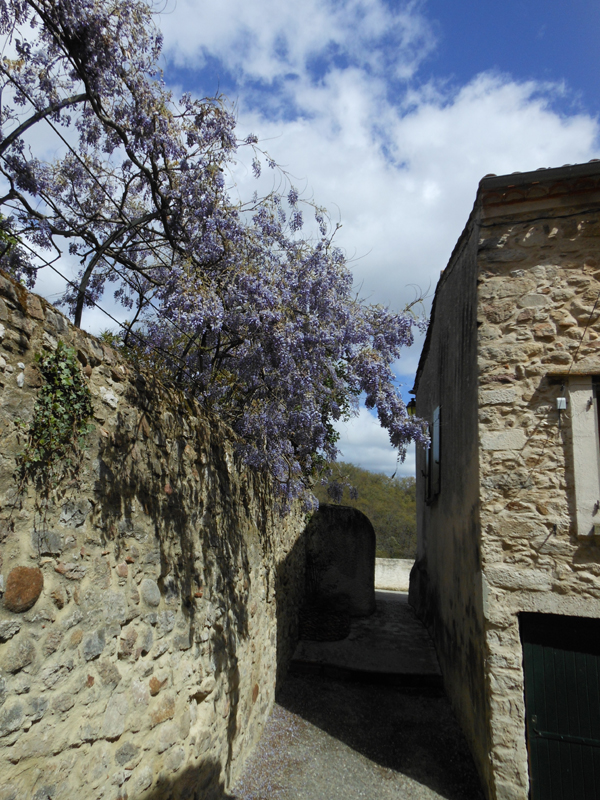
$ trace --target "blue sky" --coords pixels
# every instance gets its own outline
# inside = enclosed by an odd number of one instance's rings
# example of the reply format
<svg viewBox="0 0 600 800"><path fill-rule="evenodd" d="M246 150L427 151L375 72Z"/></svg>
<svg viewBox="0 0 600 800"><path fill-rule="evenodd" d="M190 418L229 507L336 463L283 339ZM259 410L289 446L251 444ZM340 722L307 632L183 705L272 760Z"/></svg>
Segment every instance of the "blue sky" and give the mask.
<svg viewBox="0 0 600 800"><path fill-rule="evenodd" d="M595 0L505 0L501 3L472 0L397 2L390 0L304 0L292 4L274 0L221 0L218 5L200 0L166 0L165 12L156 19L165 34L164 76L171 86L205 96L222 91L235 104L241 138L252 131L307 195L329 208L333 218L342 222L338 243L345 247L362 296L400 309L413 299L416 285L431 298L436 282L468 217L480 179L489 172L500 174L586 161L600 155L598 77L600 73L600 4ZM355 422L341 427L343 458L371 469L393 473L396 460L375 420L364 410ZM417 343L396 366L406 395L411 386L421 346ZM256 187L243 159L231 177L232 189L247 197ZM415 463L410 453L399 474L411 474Z"/></svg>
<svg viewBox="0 0 600 800"><path fill-rule="evenodd" d="M596 0L504 0L500 3L480 0L306 0L293 3L269 0L164 0L155 19L164 34L163 68L166 81L177 94L184 90L203 97L222 92L235 107L240 140L252 131L305 195L328 208L332 219L343 224L335 239L346 251L361 297L401 310L421 291L430 301L440 274L470 213L480 178L489 173L503 174L600 158L600 46L600 2ZM395 455L373 416L363 410L357 420L341 426L343 459L390 475L396 468ZM268 192L273 173L266 169L258 187L250 169L251 151L242 152L229 177L231 192L247 199L255 190ZM412 385L422 342L417 342L396 365L405 398ZM89 311L82 324L93 333L105 328L107 323L101 312ZM51 276L42 276L37 290L53 299L61 288ZM411 452L398 474L412 474L415 465ZM106 297L107 309L124 316Z"/></svg>
<svg viewBox="0 0 600 800"><path fill-rule="evenodd" d="M500 3L488 2L448 2L444 0L429 0L423 9L432 22L438 44L430 60L422 69L422 77L445 75L460 83L468 82L478 72L494 69L518 79L555 82L566 81L568 91L562 99L557 99L556 108L568 114L579 108L595 114L600 110L598 83L600 72L600 49L597 44L600 28L600 4L594 0L504 0Z"/></svg>

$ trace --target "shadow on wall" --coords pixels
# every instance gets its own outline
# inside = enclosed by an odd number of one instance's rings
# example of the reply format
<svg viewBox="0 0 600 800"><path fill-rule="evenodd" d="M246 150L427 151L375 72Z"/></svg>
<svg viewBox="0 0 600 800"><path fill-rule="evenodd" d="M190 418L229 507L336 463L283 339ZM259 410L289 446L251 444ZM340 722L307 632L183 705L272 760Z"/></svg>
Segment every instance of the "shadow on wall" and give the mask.
<svg viewBox="0 0 600 800"><path fill-rule="evenodd" d="M126 556L131 540L147 534L137 531L132 518L136 503L152 521L155 537L157 582L167 603L177 604L186 618L189 641L181 645L183 650L197 643L211 663L215 679L222 678L227 689L227 756L224 775L218 762L202 760L172 781L166 778L160 788L148 795L153 800L224 797L224 776L229 783L231 767L240 750L239 739L244 712L240 707L240 644L250 639L249 615L265 612L255 606L275 600L277 631L277 676L280 681L293 654L297 637L297 609L304 587L304 543L302 535L286 558L277 565L277 515L264 500L265 487L259 478L236 462L236 470L229 469L227 452L207 421L194 416L195 409L165 402L166 398L147 386L144 378L137 378L137 395L127 398L133 406L146 409L142 416L121 412L114 434L100 437L100 468L95 493L99 503L95 511L102 517L105 545L114 548L117 561ZM228 610L221 620L212 620L210 644L201 641L205 621L203 594L208 591L212 604ZM196 450L209 453L194 462L188 443L181 433L186 425L195 424ZM272 686L260 686L258 677L252 695L252 704L260 697L272 694ZM252 563L275 564L275 570L252 574ZM252 582L258 577L266 582L264 593L251 592ZM261 553L250 558L248 547ZM146 443L141 448L136 444L142 436ZM167 437L173 443L167 453ZM270 685L274 678L262 675ZM231 478L242 473L245 480Z"/></svg>
<svg viewBox="0 0 600 800"><path fill-rule="evenodd" d="M241 520L244 515L235 512L241 506L250 517L252 481L233 481L224 448L210 429L209 421L196 417L197 408L181 408L181 399L175 396L173 406L167 402L171 399L148 388L143 377L137 376L138 395L127 400L146 410L137 422L135 414L119 413L115 433L100 439L100 471L96 494L99 499L106 538L111 540L118 552L125 538L137 539L138 534L131 520L136 501L151 519L160 551L160 573L158 584L166 600L180 598L184 612L193 621L195 610L194 598L208 584L227 600L235 632L242 636L248 633L247 601L248 586L240 592L235 581L227 580L227 568L249 574L249 559ZM197 449L206 448L209 458L197 457L181 433L190 422L195 425ZM143 431L146 446L139 448L135 442ZM167 406L173 409L176 401L176 410L159 413ZM167 452L167 437L172 441L171 452ZM257 529L266 530L264 524Z"/></svg>
<svg viewBox="0 0 600 800"><path fill-rule="evenodd" d="M175 390L139 374L105 345L75 329L43 302L0 274L0 315L6 330L0 348L7 357L1 383L0 422L2 433L0 533L2 578L12 582L1 603L0 705L9 699L0 716L0 797L52 797L44 786L61 785L61 797L82 791L92 797L115 762L122 788L101 786L102 794L132 798L196 796L222 796L259 737L274 700L276 676L283 674L296 642L296 610L304 585L302 542L290 552L305 523L298 507L286 518L279 517L269 479L244 465L235 455L235 435L223 423ZM31 422L40 381L33 357L60 338L76 350L93 397L94 427L72 480L61 483L47 504L39 503L32 488L18 495L12 472L23 442L19 421ZM25 608L18 594L26 589L32 602ZM27 699L17 690L27 675ZM9 361L23 359L16 370Z"/></svg>
<svg viewBox="0 0 600 800"><path fill-rule="evenodd" d="M180 397L171 405L149 388L144 378L137 376L137 397L128 397L129 402L147 410L136 425L132 424L137 415L121 412L114 434L100 438L100 471L97 492L106 537L112 539L117 560L127 553L120 548L137 533L130 517L137 502L153 523L160 562L157 583L167 603L176 603L186 619L187 642L180 643L181 649L187 649L200 639L204 618L198 619L198 600L209 586L212 603L216 597L227 610L227 623L213 622L210 644L210 655L215 679L224 678L228 689L229 711L227 723L228 755L225 769L229 771L233 758L233 742L237 733L240 673L237 651L239 642L248 638L248 607L250 568L240 506L250 513L249 482L232 480L223 445L219 446L208 422L194 416L195 408L182 409ZM185 450L190 448L181 433L190 422L196 425L197 449L205 447L211 456L194 465ZM136 441L141 433L146 440L145 448L136 447ZM167 452L167 436L174 442L175 451ZM212 782L214 769L200 770ZM193 481L193 473L203 470L202 480ZM160 413L166 407L173 410Z"/></svg>
<svg viewBox="0 0 600 800"><path fill-rule="evenodd" d="M374 529L366 515L352 507L322 504L312 517L304 532L305 550L305 591L300 613L300 639L317 641L337 641L345 639L349 635L352 617L366 617L375 612L375 559L376 543Z"/></svg>
<svg viewBox="0 0 600 800"><path fill-rule="evenodd" d="M374 585L376 540L374 529L367 516L354 507L323 504L313 515L306 529L306 582L307 598L326 604L331 603L345 607L350 616L362 617L371 615L375 610L375 589Z"/></svg>
<svg viewBox="0 0 600 800"><path fill-rule="evenodd" d="M306 540L307 532L306 527L285 558L277 565L275 590L277 622L277 664L276 691L282 685L299 639L299 616L305 593Z"/></svg>
<svg viewBox="0 0 600 800"><path fill-rule="evenodd" d="M297 608L304 591L305 535L301 535L287 557L277 567L275 593L277 608L277 692L284 686L288 664L291 659L297 640L298 627L297 614L290 612L290 608ZM143 787L130 787L124 783L120 794L116 795L115 800L245 800L226 791L221 763L210 759L203 759L195 765L172 777L166 774L161 776L151 792L146 794ZM227 735L229 752L232 752L233 742L238 732L235 722L236 710L232 702ZM228 637L224 635L222 648L226 651ZM230 664L230 679L240 674L236 671L232 677ZM267 549L272 545L268 542L264 542ZM176 745L172 750L175 757L177 749ZM235 661L235 655L230 655L231 660Z"/></svg>
<svg viewBox="0 0 600 800"><path fill-rule="evenodd" d="M122 788L121 794L117 795L116 800L138 800L138 796L144 800L185 800L235 800L234 796L226 792L223 782L219 763L208 760L198 765L187 769L175 778L166 777L160 779L151 793L136 795L127 790L126 783Z"/></svg>

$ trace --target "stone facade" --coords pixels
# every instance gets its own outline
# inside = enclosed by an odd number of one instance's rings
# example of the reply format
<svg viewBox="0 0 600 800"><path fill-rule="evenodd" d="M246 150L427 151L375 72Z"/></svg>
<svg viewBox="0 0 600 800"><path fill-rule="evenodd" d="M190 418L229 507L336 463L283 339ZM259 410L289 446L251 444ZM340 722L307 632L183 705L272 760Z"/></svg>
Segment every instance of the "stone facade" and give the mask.
<svg viewBox="0 0 600 800"><path fill-rule="evenodd" d="M277 513L269 482L240 465L234 453L232 432L176 391L135 372L108 347L69 324L58 311L2 274L0 278L0 638L0 798L137 800L218 797L237 776L244 759L258 739L274 701L275 679L290 659L296 640L296 609L304 584L302 542L304 517L298 510L283 518ZM31 421L40 380L33 354L55 347L59 339L76 349L93 398L95 429L89 434L82 466L73 481L54 490L48 508L41 514L33 490L19 496L15 480L16 457L24 445L23 427Z"/></svg>
<svg viewBox="0 0 600 800"><path fill-rule="evenodd" d="M525 723L523 657L518 614L526 612L600 618L600 545L594 519L599 502L598 427L592 382L600 370L600 164L590 164L482 180L470 220L437 286L431 325L416 379L417 414L431 421L436 412L440 420L439 484L431 489L431 469L423 452L418 455L418 555L411 579L410 599L432 631L447 690L469 739L489 800L526 800L530 792Z"/></svg>

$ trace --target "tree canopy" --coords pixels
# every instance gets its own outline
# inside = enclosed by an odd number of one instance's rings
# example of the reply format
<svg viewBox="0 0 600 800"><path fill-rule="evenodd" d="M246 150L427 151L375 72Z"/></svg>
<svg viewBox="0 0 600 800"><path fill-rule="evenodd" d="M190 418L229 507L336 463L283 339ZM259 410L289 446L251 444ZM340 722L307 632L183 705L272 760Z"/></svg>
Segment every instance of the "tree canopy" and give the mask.
<svg viewBox="0 0 600 800"><path fill-rule="evenodd" d="M384 474L371 472L349 463L338 462L333 471L337 478L327 486L320 485L315 488L315 493L319 501L323 503L337 502L359 509L368 517L374 528L376 536L376 556L380 558L415 558L417 543L416 498L416 483L414 477L389 477ZM346 491L342 491L348 484L354 490L349 498Z"/></svg>
<svg viewBox="0 0 600 800"><path fill-rule="evenodd" d="M293 185L245 203L233 202L227 176L241 146L254 149L253 169L258 176L263 166L276 167L253 135L237 140L234 115L222 98L174 97L165 84L158 66L162 41L149 3L139 0L0 0L0 34L4 39L0 71L2 102L0 114L0 266L34 287L38 270L66 256L79 262L79 273L60 301L80 326L84 307L98 304L109 286L131 314L121 333L123 342L142 351L206 406L226 420L239 436L239 447L248 464L270 471L286 501L301 495L326 463L337 456L334 421L356 410L360 396L376 413L402 459L410 439L424 440L422 423L407 416L391 367L413 338L414 315L359 301L353 291L351 273L333 240L335 232L323 209L303 203ZM62 150L50 159L44 157L42 127L63 141ZM303 234L303 210L314 213L316 234Z"/></svg>

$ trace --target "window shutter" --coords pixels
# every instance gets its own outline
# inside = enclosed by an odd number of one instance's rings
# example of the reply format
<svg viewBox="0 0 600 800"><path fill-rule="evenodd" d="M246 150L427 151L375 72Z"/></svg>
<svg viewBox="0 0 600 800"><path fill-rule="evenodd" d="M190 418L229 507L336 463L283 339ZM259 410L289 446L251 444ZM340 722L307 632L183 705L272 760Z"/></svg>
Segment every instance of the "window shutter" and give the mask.
<svg viewBox="0 0 600 800"><path fill-rule="evenodd" d="M430 466L431 496L433 497L440 493L440 467L441 441L440 408L439 406L434 409L433 416L433 422L431 432L431 447Z"/></svg>

